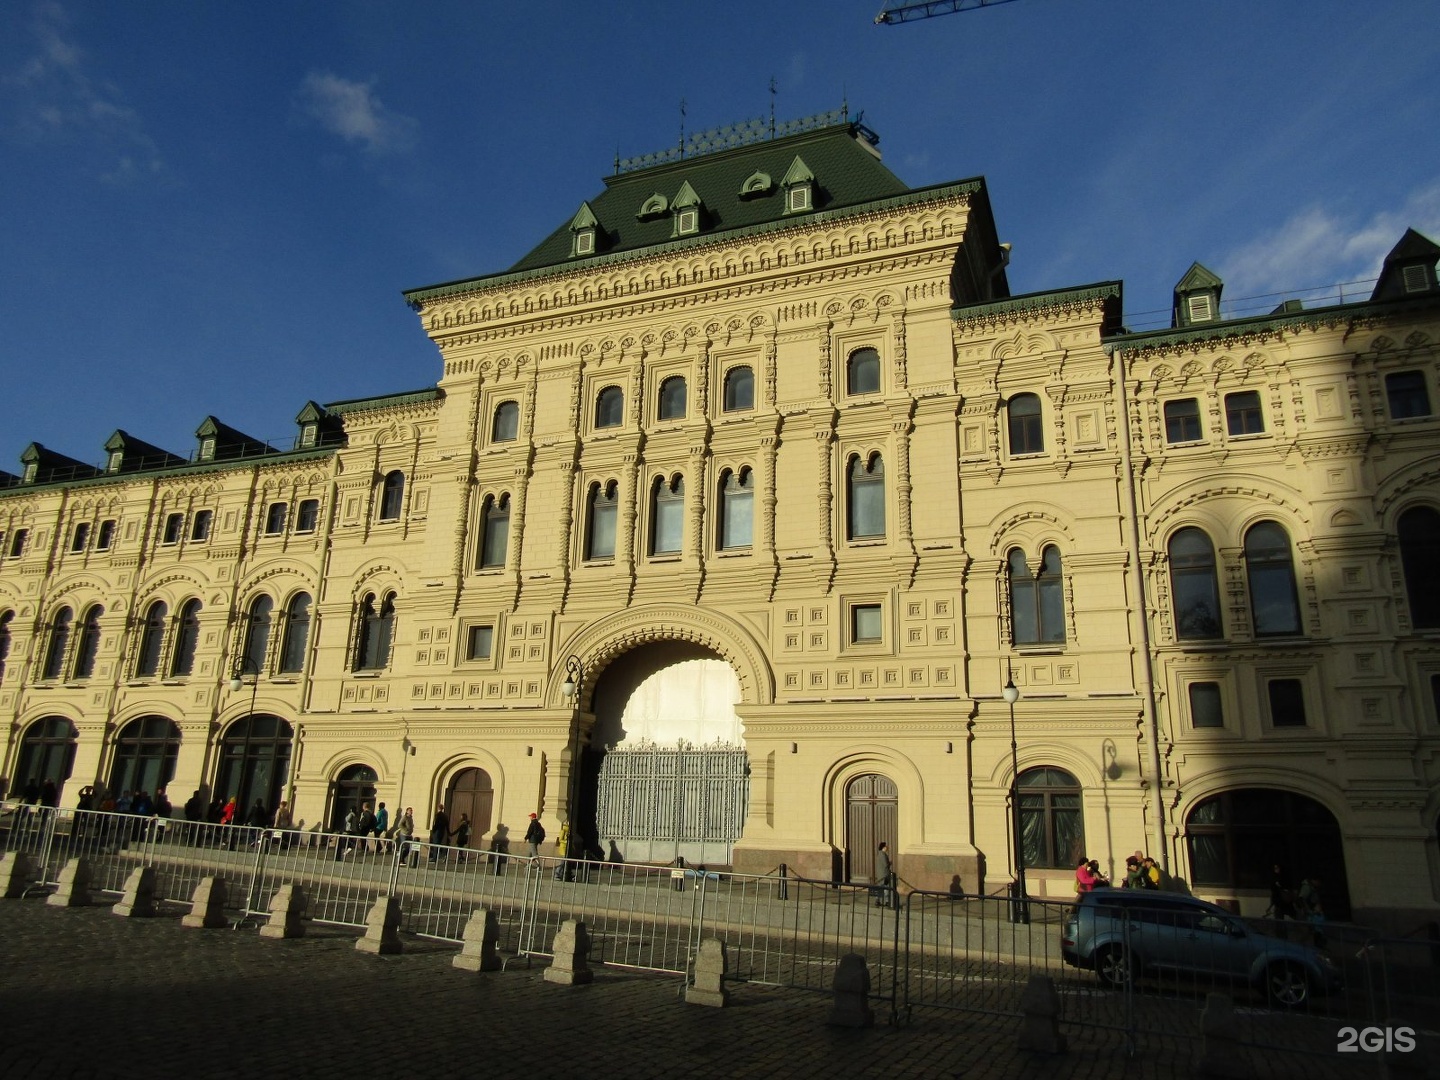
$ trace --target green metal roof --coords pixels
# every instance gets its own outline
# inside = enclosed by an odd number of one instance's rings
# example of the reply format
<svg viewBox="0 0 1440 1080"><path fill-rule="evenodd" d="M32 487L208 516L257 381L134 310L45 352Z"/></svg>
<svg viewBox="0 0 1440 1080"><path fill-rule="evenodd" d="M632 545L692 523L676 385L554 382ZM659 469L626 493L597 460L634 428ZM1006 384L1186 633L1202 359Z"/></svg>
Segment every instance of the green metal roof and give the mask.
<svg viewBox="0 0 1440 1080"><path fill-rule="evenodd" d="M428 387L418 390L380 396L346 400L324 404L323 408L329 415L336 416L349 413L381 409L395 406L422 403L439 399L444 395L438 387Z"/></svg>
<svg viewBox="0 0 1440 1080"><path fill-rule="evenodd" d="M951 318L957 321L981 318L997 315L1031 311L1096 300L1121 300L1123 287L1121 281L1106 281L1083 286L1018 295L1000 300L955 307L951 309ZM1118 303L1114 314L1119 317Z"/></svg>

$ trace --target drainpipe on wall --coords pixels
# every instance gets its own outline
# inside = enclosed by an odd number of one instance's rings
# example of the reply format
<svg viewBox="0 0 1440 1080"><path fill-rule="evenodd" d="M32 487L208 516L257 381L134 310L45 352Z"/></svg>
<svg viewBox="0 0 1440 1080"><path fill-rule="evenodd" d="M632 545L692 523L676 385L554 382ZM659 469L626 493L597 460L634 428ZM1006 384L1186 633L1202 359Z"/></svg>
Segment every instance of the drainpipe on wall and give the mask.
<svg viewBox="0 0 1440 1080"><path fill-rule="evenodd" d="M1122 426L1120 442L1122 461L1125 510L1129 525L1127 540L1129 561L1132 569L1136 601L1135 630L1141 649L1141 686L1145 728L1149 744L1148 766L1153 807L1151 822L1153 850L1162 868L1169 874L1170 865L1165 827L1164 781L1159 745L1159 730L1153 659L1143 567L1141 563L1141 550L1135 475L1131 450L1131 424L1126 387L1126 374L1122 347L1106 346L1114 364Z"/></svg>

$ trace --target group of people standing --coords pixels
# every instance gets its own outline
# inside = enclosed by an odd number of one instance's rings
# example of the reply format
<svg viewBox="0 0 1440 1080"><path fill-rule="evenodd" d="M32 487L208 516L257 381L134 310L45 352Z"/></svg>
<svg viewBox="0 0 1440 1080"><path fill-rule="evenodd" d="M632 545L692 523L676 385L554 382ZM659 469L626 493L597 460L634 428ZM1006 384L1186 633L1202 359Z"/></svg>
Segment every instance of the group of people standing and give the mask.
<svg viewBox="0 0 1440 1080"><path fill-rule="evenodd" d="M1126 859L1126 872L1120 888L1159 890L1163 889L1163 874L1153 858L1138 851ZM1109 888L1113 884L1103 873L1097 860L1082 858L1078 861L1075 873L1075 893L1080 894L1099 888Z"/></svg>

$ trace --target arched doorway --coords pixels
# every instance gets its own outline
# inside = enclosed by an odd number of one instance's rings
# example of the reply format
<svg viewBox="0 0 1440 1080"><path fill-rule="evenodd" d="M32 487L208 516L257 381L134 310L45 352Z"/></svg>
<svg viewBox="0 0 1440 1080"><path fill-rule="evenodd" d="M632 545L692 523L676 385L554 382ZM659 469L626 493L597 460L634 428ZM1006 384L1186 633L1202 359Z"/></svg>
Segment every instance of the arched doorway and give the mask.
<svg viewBox="0 0 1440 1080"><path fill-rule="evenodd" d="M490 776L485 770L473 767L461 770L451 781L445 802L452 829L457 827L462 814L467 814L471 823L469 840L471 847L480 842L481 836L490 830L494 793Z"/></svg>
<svg viewBox="0 0 1440 1080"><path fill-rule="evenodd" d="M152 794L165 787L173 779L181 736L175 723L161 716L147 716L132 721L124 726L117 737L109 784L112 793L144 791Z"/></svg>
<svg viewBox="0 0 1440 1080"><path fill-rule="evenodd" d="M241 718L229 726L222 740L214 792L222 800L235 796L238 818L246 815L256 799L260 800L268 815L272 816L281 798L281 792L288 777L292 742L292 729L288 723L273 715L258 714Z"/></svg>
<svg viewBox="0 0 1440 1080"><path fill-rule="evenodd" d="M1244 788L1220 793L1197 803L1186 818L1186 837L1193 885L1269 892L1275 864L1293 887L1305 878L1318 878L1327 917L1348 920L1351 911L1341 832L1337 819L1322 803L1294 792L1260 788Z"/></svg>
<svg viewBox="0 0 1440 1080"><path fill-rule="evenodd" d="M898 825L898 790L890 778L877 774L865 774L850 781L846 787L845 836L845 854L846 880L855 883L869 883L873 880L875 857L879 843L884 841L893 854L897 845Z"/></svg>
<svg viewBox="0 0 1440 1080"><path fill-rule="evenodd" d="M75 756L78 734L73 724L64 717L50 716L30 724L23 737L12 785L17 790L27 790L32 782L39 789L43 789L47 781L55 785L57 806L65 782L70 777Z"/></svg>
<svg viewBox="0 0 1440 1080"><path fill-rule="evenodd" d="M741 725L735 707L741 699L740 682L731 665L704 647L682 642L661 642L639 647L614 660L601 676L591 700L596 718L583 756L576 796L575 831L592 856L665 864L680 858L693 865L729 865L734 842L740 838L748 805L749 772Z"/></svg>
<svg viewBox="0 0 1440 1080"><path fill-rule="evenodd" d="M363 804L370 803L372 811L376 809L375 799L377 793L378 773L368 765L358 764L342 769L332 784L330 826L333 832L344 832L344 821L352 809L358 815Z"/></svg>

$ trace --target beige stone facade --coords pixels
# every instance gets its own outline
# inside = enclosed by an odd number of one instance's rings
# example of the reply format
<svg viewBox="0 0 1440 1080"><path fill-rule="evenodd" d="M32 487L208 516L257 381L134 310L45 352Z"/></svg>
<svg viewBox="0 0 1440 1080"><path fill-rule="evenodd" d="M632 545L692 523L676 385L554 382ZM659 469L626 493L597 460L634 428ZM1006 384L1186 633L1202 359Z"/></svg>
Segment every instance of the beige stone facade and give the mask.
<svg viewBox="0 0 1440 1080"><path fill-rule="evenodd" d="M35 447L0 500L3 766L13 797L35 774L61 781L61 805L73 805L80 786L167 782L177 809L191 790L291 800L296 818L328 828L355 793L414 808L422 830L435 804L469 798L481 847L538 811L553 840L567 818L604 847L618 838L594 822L608 782L595 725L635 726L647 700L664 712L699 686L692 751L733 708L750 773L737 795L744 826L725 848L734 869L867 879L875 840L889 837L902 882L918 888L1002 889L1013 875L1012 760L1020 769L1029 891L1067 896L1077 850L1121 875L1127 853L1148 849L1200 894L1263 910L1272 858L1324 878L1335 909L1394 924L1440 909L1439 627L1413 614L1440 515L1440 315L1433 257L1420 245L1424 287L1362 303L1241 320L1206 319L1190 300L1220 293L1204 276L1181 283L1174 330L1125 334L1118 282L1011 298L983 181L910 191L885 174L847 198L826 170L879 168L862 132L847 124L620 176L587 217L556 233L567 250L506 273L409 293L444 366L431 389L305 409L294 449L270 452L211 422L188 461L125 448L94 471ZM631 222L674 217L673 237L629 244Z"/></svg>

